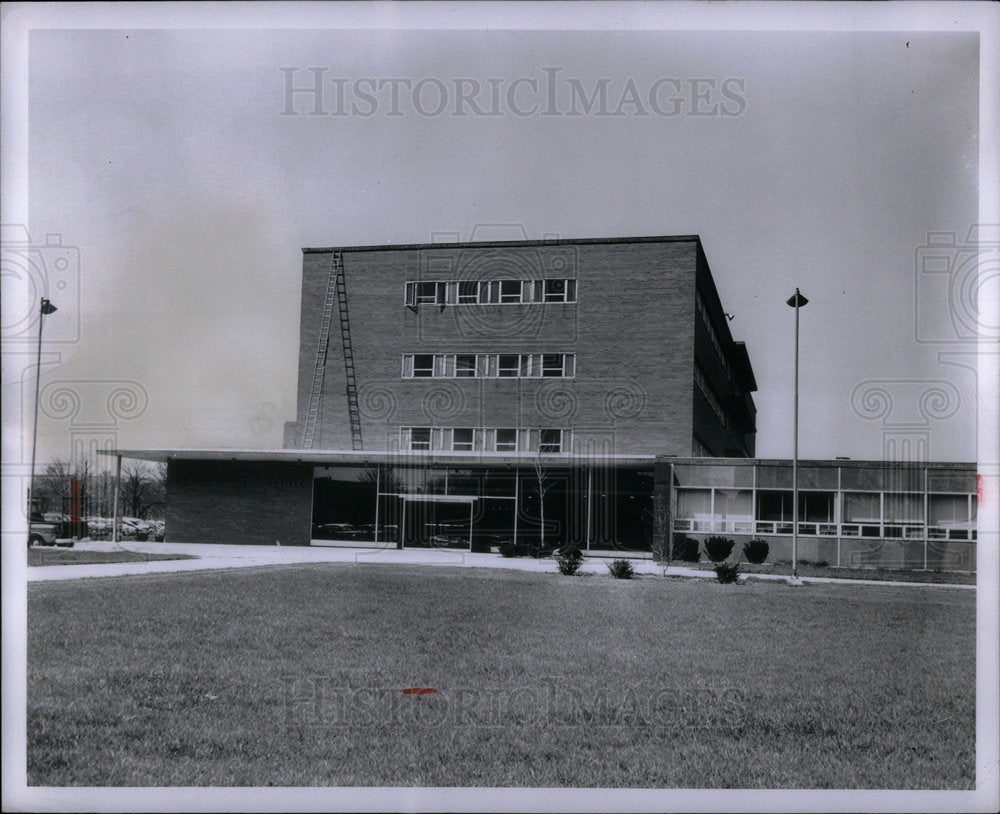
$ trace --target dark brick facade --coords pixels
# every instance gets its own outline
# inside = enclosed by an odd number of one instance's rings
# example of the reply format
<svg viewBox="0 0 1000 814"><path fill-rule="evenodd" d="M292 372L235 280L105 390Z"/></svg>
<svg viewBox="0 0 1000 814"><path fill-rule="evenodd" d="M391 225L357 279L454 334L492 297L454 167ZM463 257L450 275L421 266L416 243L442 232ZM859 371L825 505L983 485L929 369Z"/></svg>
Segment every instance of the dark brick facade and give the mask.
<svg viewBox="0 0 1000 814"><path fill-rule="evenodd" d="M166 521L166 541L171 542L256 545L310 545L313 478L312 465L285 462L170 460L168 466Z"/></svg>
<svg viewBox="0 0 1000 814"><path fill-rule="evenodd" d="M697 435L709 454L751 455L753 450L752 400L737 378L725 375L696 312L696 289L711 313L732 371L740 364L698 237L349 248L342 251L364 449L389 451L397 445L399 426L492 427L547 427L572 429L577 453L691 455ZM576 378L518 379L402 379L401 360L406 353L575 353ZM557 276L578 280L577 303L406 307L404 299L405 282L423 280L543 279ZM323 306L334 250L306 249L303 262L297 421L286 426L285 448L299 447L313 375ZM352 448L339 320L336 311L331 328L321 407L312 449ZM722 422L694 383L696 357L715 383L725 411L744 406Z"/></svg>

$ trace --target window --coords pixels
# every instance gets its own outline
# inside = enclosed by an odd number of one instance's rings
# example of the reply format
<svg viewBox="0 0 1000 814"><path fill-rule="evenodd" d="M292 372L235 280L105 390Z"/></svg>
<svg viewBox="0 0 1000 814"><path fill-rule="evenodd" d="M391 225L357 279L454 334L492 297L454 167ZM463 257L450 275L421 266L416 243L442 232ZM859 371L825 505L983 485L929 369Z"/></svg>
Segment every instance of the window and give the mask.
<svg viewBox="0 0 1000 814"><path fill-rule="evenodd" d="M567 280L563 279L546 279L544 282L544 302L567 302Z"/></svg>
<svg viewBox="0 0 1000 814"><path fill-rule="evenodd" d="M413 281L405 283L405 305L413 307L422 304L450 305L553 303L576 303L577 283L575 279L552 278L541 280L528 280L512 279L485 281Z"/></svg>
<svg viewBox="0 0 1000 814"><path fill-rule="evenodd" d="M430 428L412 428L410 432L410 450L430 450L430 440L431 432Z"/></svg>
<svg viewBox="0 0 1000 814"><path fill-rule="evenodd" d="M558 453L562 451L562 431L558 429L542 429L540 432L539 453Z"/></svg>
<svg viewBox="0 0 1000 814"><path fill-rule="evenodd" d="M537 377L541 375L541 354L521 354L520 375L522 378L531 377Z"/></svg>
<svg viewBox="0 0 1000 814"><path fill-rule="evenodd" d="M430 354L418 354L413 356L413 377L432 377L434 374L434 355Z"/></svg>
<svg viewBox="0 0 1000 814"><path fill-rule="evenodd" d="M473 439L474 433L472 428L456 428L453 432L453 443L452 447L454 451L473 451Z"/></svg>
<svg viewBox="0 0 1000 814"><path fill-rule="evenodd" d="M500 282L500 303L520 303L522 286L520 280L504 280Z"/></svg>
<svg viewBox="0 0 1000 814"><path fill-rule="evenodd" d="M455 356L455 376L460 378L469 377L475 377L477 369L477 362L475 354L459 354Z"/></svg>
<svg viewBox="0 0 1000 814"><path fill-rule="evenodd" d="M402 378L525 378L554 377L573 378L575 374L575 354L478 354L467 353L463 354L404 354L402 358Z"/></svg>
<svg viewBox="0 0 1000 814"><path fill-rule="evenodd" d="M433 282L420 282L416 284L416 298L414 304L435 303L437 299L437 283Z"/></svg>
<svg viewBox="0 0 1000 814"><path fill-rule="evenodd" d="M520 359L519 355L513 354L499 354L499 360L498 373L499 377L518 377L520 368Z"/></svg>
<svg viewBox="0 0 1000 814"><path fill-rule="evenodd" d="M569 430L553 429L483 428L451 428L401 427L399 431L400 449L409 451L460 452L482 451L506 453L519 452L558 453L569 451L571 444L571 434Z"/></svg>
<svg viewBox="0 0 1000 814"><path fill-rule="evenodd" d="M496 430L496 451L501 452L512 452L517 450L517 429L504 428Z"/></svg>
<svg viewBox="0 0 1000 814"><path fill-rule="evenodd" d="M542 376L547 377L562 377L564 374L564 356L561 354L542 354Z"/></svg>
<svg viewBox="0 0 1000 814"><path fill-rule="evenodd" d="M475 281L463 281L458 283L458 304L477 304L479 301L479 283Z"/></svg>

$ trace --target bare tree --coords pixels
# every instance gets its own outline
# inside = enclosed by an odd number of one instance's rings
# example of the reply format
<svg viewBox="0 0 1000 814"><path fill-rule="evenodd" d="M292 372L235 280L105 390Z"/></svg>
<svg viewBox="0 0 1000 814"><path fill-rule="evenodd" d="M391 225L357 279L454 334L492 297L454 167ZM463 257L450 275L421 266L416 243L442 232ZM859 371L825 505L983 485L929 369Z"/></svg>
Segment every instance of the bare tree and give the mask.
<svg viewBox="0 0 1000 814"><path fill-rule="evenodd" d="M37 498L38 511L63 513L64 506L68 503L71 494L70 477L70 465L65 461L57 459L46 466L45 471L34 479L34 493L33 498Z"/></svg>
<svg viewBox="0 0 1000 814"><path fill-rule="evenodd" d="M357 482L374 485L378 485L380 493L401 493L405 491L405 483L392 467L370 467L359 474Z"/></svg>
<svg viewBox="0 0 1000 814"><path fill-rule="evenodd" d="M147 463L140 461L130 461L123 464L121 471L120 492L120 498L123 509L122 516L143 518L148 511L155 496L154 489L154 479Z"/></svg>
<svg viewBox="0 0 1000 814"><path fill-rule="evenodd" d="M545 546L545 495L552 485L551 479L546 475L541 459L540 449L536 454L533 468L536 476L536 487L539 499L540 533L540 546L543 550Z"/></svg>
<svg viewBox="0 0 1000 814"><path fill-rule="evenodd" d="M653 532L650 544L655 561L661 566L664 577L672 557L671 522L669 499L666 495L658 492L654 494L652 509L647 510L651 516Z"/></svg>

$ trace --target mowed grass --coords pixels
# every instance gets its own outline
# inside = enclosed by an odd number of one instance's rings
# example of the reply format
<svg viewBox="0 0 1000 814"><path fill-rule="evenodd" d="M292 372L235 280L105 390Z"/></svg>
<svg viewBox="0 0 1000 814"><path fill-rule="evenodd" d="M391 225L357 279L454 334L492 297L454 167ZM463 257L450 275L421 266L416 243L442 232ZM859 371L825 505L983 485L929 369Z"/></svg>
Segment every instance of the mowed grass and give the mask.
<svg viewBox="0 0 1000 814"><path fill-rule="evenodd" d="M28 778L31 785L507 786L964 789L974 787L975 604L973 591L872 586L755 584L725 586L709 580L584 578L519 572L402 566L321 565L28 585ZM403 694L409 688L434 688L436 694Z"/></svg>
<svg viewBox="0 0 1000 814"><path fill-rule="evenodd" d="M194 555L139 552L126 550L110 551L100 551L65 549L31 548L28 552L27 566L71 565L158 561L163 560L198 559Z"/></svg>

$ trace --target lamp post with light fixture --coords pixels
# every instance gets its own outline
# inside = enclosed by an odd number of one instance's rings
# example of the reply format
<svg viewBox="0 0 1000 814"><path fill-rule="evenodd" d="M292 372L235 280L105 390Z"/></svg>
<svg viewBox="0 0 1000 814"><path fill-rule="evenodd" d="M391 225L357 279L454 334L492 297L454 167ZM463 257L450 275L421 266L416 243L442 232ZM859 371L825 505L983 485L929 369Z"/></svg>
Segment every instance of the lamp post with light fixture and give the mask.
<svg viewBox="0 0 1000 814"><path fill-rule="evenodd" d="M32 513L32 503L35 499L34 484L37 438L39 390L42 338L44 317L55 312L57 308L48 299L43 297L40 302L39 317L39 329L36 362L36 378L34 404L34 416L31 463L28 498L28 519L30 524Z"/></svg>
<svg viewBox="0 0 1000 814"><path fill-rule="evenodd" d="M787 300L787 305L795 309L795 357L794 388L793 435L793 525L792 552L792 582L798 581L797 572L798 517L798 418L799 392L799 309L808 303L808 299L802 295L797 287L795 294Z"/></svg>

